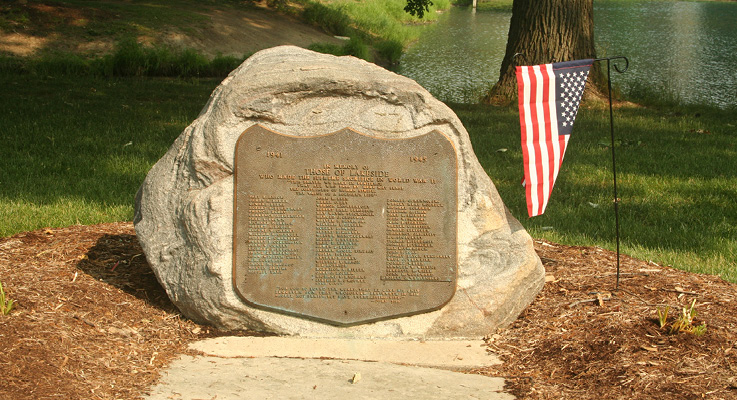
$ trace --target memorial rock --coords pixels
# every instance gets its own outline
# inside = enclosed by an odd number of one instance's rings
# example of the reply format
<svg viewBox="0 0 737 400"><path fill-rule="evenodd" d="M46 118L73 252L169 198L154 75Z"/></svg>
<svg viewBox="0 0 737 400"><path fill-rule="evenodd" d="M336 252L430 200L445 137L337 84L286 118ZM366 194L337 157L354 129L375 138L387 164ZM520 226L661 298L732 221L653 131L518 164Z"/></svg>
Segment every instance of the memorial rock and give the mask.
<svg viewBox="0 0 737 400"><path fill-rule="evenodd" d="M189 318L227 330L243 329L312 337L348 337L465 338L480 337L511 323L542 288L545 273L528 234L507 209L475 156L467 133L455 114L415 82L358 59L326 55L288 46L259 51L229 75L212 95L198 118L179 136L166 154L152 167L136 198L135 229L150 265L174 304Z"/></svg>

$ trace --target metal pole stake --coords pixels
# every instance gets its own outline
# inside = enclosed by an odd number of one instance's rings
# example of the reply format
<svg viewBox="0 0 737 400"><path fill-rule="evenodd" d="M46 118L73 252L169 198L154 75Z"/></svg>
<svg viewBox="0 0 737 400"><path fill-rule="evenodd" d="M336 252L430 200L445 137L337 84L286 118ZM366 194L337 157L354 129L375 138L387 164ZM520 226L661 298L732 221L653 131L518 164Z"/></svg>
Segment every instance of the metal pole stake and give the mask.
<svg viewBox="0 0 737 400"><path fill-rule="evenodd" d="M608 93L610 120L611 147L612 159L613 183L614 203L616 234L616 257L617 263L616 268L616 283L615 290L618 290L620 279L620 235L619 212L619 201L617 189L616 159L615 154L615 143L613 117L611 81L611 60L623 59L625 63L624 69L620 69L615 63L614 66L615 70L620 73L626 72L630 63L627 58L622 56L614 56L616 57L611 57L595 59L594 61L602 61L606 60L607 64Z"/></svg>

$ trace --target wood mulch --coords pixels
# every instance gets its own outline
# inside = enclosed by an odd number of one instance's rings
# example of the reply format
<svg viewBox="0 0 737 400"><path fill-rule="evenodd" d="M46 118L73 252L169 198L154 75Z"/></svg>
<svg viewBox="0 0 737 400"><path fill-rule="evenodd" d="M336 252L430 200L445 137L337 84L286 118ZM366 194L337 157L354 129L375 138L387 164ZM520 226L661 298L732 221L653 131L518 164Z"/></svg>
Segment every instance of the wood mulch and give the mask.
<svg viewBox="0 0 737 400"><path fill-rule="evenodd" d="M576 247L537 241L536 247L549 275L544 289L511 327L486 337L489 348L504 360L503 365L472 371L480 374L506 377L509 391L523 399L737 399L737 295L736 286L713 276L693 274L623 256L619 290L615 291L614 253L597 248ZM159 377L160 372L194 340L226 334L185 319L172 305L145 260L130 222L38 230L0 239L0 280L8 298L17 301L17 307L7 316L0 315L0 399L139 399ZM695 299L697 314L691 325L706 324L706 334L669 333L669 328L684 307L689 307ZM660 329L656 310L669 306L668 326Z"/></svg>

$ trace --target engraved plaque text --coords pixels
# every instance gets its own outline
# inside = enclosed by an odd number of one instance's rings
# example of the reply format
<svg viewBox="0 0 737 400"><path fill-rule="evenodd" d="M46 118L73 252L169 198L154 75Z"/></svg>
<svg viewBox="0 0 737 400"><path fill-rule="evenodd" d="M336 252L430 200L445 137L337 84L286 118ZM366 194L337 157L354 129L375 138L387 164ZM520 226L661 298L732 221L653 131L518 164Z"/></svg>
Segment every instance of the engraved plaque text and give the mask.
<svg viewBox="0 0 737 400"><path fill-rule="evenodd" d="M306 317L337 325L350 325L435 310L447 303L455 293L457 254L457 165L455 149L447 137L436 130L419 137L392 140L370 137L349 129L317 137L287 136L254 125L244 132L236 145L234 231L234 284L239 295L250 304L274 311Z"/></svg>

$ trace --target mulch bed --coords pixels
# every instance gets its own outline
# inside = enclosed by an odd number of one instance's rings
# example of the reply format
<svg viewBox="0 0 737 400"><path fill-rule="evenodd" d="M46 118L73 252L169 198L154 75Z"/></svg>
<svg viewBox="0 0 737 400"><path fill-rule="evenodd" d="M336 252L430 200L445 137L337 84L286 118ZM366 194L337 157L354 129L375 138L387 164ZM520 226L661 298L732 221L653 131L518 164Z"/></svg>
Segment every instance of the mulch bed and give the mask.
<svg viewBox="0 0 737 400"><path fill-rule="evenodd" d="M576 247L536 241L536 249L545 266L548 282L533 304L528 307L510 328L487 338L490 348L506 362L502 366L477 372L507 378L509 389L520 397L538 399L737 399L737 356L735 346L737 338L736 285L728 283L715 276L694 274L644 261L622 256L619 290L612 291L616 285L616 254L599 248ZM706 324L706 333L700 336L684 332L670 333L672 325L685 307L690 309L695 299L696 315L691 326ZM661 330L657 310L664 311L669 306L668 324Z"/></svg>
<svg viewBox="0 0 737 400"><path fill-rule="evenodd" d="M505 361L503 365L472 371L480 374L506 377L509 391L521 398L540 399L737 399L737 319L736 286L713 276L693 274L623 256L619 290L615 291L614 253L597 248L576 247L536 241L536 248L546 268L548 281L539 295L510 328L486 336L488 347ZM0 280L9 299L17 300L17 307L7 316L0 315L0 399L138 399L158 380L160 371L178 355L188 352L187 345L198 339L227 334L185 319L172 305L145 260L130 222L40 230L0 239ZM706 324L706 333L700 336L689 333L669 333L670 327L684 307L689 308L695 298L697 315L692 325ZM670 306L668 325L660 329L657 310Z"/></svg>

